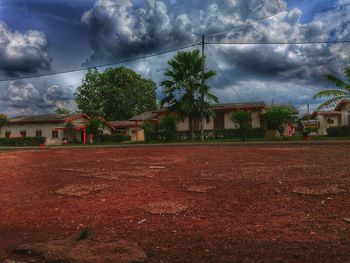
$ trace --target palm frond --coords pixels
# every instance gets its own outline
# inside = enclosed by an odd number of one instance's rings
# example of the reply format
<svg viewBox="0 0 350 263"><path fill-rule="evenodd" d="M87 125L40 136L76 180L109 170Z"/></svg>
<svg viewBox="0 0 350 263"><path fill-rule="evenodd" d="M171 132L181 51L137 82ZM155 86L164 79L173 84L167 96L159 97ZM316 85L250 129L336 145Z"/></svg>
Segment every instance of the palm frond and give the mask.
<svg viewBox="0 0 350 263"><path fill-rule="evenodd" d="M329 90L324 90L320 91L313 96L314 99L322 98L327 97L331 97L348 96L350 99L350 92L338 89L327 89Z"/></svg>
<svg viewBox="0 0 350 263"><path fill-rule="evenodd" d="M333 108L337 105L338 105L341 100L347 97L341 96L333 98L332 98L324 102L320 105L319 106L318 108L319 112L321 110Z"/></svg>
<svg viewBox="0 0 350 263"><path fill-rule="evenodd" d="M326 79L331 82L335 85L340 89L345 90L349 90L349 85L344 81L343 80L332 75L326 75Z"/></svg>
<svg viewBox="0 0 350 263"><path fill-rule="evenodd" d="M350 90L350 66L344 69L344 73L347 79L348 83L348 90Z"/></svg>

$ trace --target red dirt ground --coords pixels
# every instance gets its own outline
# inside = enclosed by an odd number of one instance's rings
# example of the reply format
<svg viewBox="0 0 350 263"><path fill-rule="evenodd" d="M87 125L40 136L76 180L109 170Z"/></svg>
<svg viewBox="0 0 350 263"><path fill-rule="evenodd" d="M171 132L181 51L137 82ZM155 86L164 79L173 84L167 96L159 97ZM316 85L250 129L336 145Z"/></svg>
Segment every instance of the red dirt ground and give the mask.
<svg viewBox="0 0 350 263"><path fill-rule="evenodd" d="M100 240L126 240L138 243L148 256L147 262L350 262L350 224L342 219L350 217L350 144L338 145L288 145L266 146L189 146L77 149L26 150L0 153L0 260L17 257L12 252L13 248L23 243L42 242L78 235L81 228L91 227L94 238ZM188 208L178 214L152 214L142 209L155 202L176 202ZM72 184L72 189L80 185L101 185L108 186L82 196L69 196L55 192ZM304 195L294 192L301 187L304 191L317 194ZM204 191L188 191L193 187Z"/></svg>

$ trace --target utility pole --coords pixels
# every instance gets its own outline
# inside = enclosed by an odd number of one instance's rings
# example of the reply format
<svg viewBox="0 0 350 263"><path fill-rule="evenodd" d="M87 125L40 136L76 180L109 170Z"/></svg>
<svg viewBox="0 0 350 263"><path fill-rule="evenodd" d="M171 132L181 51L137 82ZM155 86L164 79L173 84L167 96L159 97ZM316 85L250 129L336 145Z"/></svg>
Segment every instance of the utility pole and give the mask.
<svg viewBox="0 0 350 263"><path fill-rule="evenodd" d="M308 129L310 126L310 104L307 104L308 116Z"/></svg>
<svg viewBox="0 0 350 263"><path fill-rule="evenodd" d="M201 80L201 99L200 103L201 103L200 107L201 127L201 141L204 141L204 95L205 77L205 37L203 33L202 36L202 40L201 44L202 48L202 61Z"/></svg>

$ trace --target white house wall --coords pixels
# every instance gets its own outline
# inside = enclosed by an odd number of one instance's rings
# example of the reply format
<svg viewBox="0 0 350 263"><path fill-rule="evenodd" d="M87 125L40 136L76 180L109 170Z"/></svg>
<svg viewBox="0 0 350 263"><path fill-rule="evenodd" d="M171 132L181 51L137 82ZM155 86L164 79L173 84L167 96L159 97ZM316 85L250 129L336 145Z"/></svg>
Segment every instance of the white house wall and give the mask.
<svg viewBox="0 0 350 263"><path fill-rule="evenodd" d="M341 112L341 118L342 126L345 126L350 125L349 122L349 113L350 109L347 108L349 107L344 107Z"/></svg>
<svg viewBox="0 0 350 263"><path fill-rule="evenodd" d="M226 112L224 115L224 128L227 129L235 129L239 128L239 125L231 120L231 112ZM260 128L261 126L260 117L260 113L261 112L255 111L251 113L251 118L252 127L255 128ZM184 118L184 120L180 120L177 127L178 131L188 131L189 129L189 122L188 118ZM214 118L210 117L209 122L205 121L204 125L204 129L207 130L213 130L214 128Z"/></svg>
<svg viewBox="0 0 350 263"><path fill-rule="evenodd" d="M11 137L18 137L22 136L20 134L21 130L26 130L26 136L29 137L35 137L36 135L36 130L41 130L42 132L42 137L46 137L48 138L52 137L52 130L53 130L62 126L59 124L32 124L30 125L18 125L8 126L1 128L0 137L5 137L5 131L9 130L10 132L11 130ZM59 130L59 138L62 138L63 132Z"/></svg>
<svg viewBox="0 0 350 263"><path fill-rule="evenodd" d="M335 127L343 125L341 119L337 116L331 116L317 115L316 119L319 121L319 125L318 134L321 135L327 135L327 129L331 127ZM334 123L328 123L328 120L333 120Z"/></svg>

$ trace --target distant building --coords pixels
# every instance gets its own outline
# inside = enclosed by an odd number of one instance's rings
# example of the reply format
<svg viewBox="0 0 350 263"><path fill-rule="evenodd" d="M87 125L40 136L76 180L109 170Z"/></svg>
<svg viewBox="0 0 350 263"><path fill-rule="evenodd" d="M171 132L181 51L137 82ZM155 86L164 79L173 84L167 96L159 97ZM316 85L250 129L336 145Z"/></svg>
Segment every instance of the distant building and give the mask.
<svg viewBox="0 0 350 263"><path fill-rule="evenodd" d="M129 135L131 139L131 141L142 141L141 138L143 138L143 133L141 128L142 122L137 123L133 121L129 121L127 120L125 121L110 121L110 124L114 127L115 131L116 132L123 135ZM138 138L137 137L137 136L139 132L140 139Z"/></svg>
<svg viewBox="0 0 350 263"><path fill-rule="evenodd" d="M317 121L318 131L318 135L327 135L327 129L331 127L335 127L348 126L350 125L350 99L344 99L337 105L333 111L317 111L313 113L312 117Z"/></svg>
<svg viewBox="0 0 350 263"><path fill-rule="evenodd" d="M264 102L251 102L247 103L237 103L217 104L211 105L215 113L215 116L210 118L205 122L204 127L205 130L228 129L235 129L239 128L239 125L231 120L230 115L232 112L241 110L249 112L251 116L251 122L250 124L252 128L262 128L266 130L268 129L267 121L264 116L266 105ZM129 135L132 134L132 141L144 141L144 134L142 128L142 124L147 121L158 123L162 116L163 116L167 113L167 109L165 108L159 110L143 113L135 116L128 121L127 131ZM189 122L188 117L179 121L177 129L180 131L189 131ZM200 123L197 121L194 125L194 130L200 130ZM275 131L271 133L273 137L279 132ZM286 126L286 134L288 134L290 129ZM299 113L293 108L295 110L295 114ZM114 128L118 128L115 124Z"/></svg>
<svg viewBox="0 0 350 263"><path fill-rule="evenodd" d="M59 145L65 142L76 141L74 142L86 143L90 141L90 137L87 131L87 124L90 118L87 114L55 114L53 115L42 115L20 116L9 119L9 123L5 126L0 128L0 137L4 138L5 137L9 138L18 137L45 137L46 139L45 145ZM116 129L107 121L103 120L103 132L106 134L111 134ZM72 128L66 128L67 123L72 123Z"/></svg>

